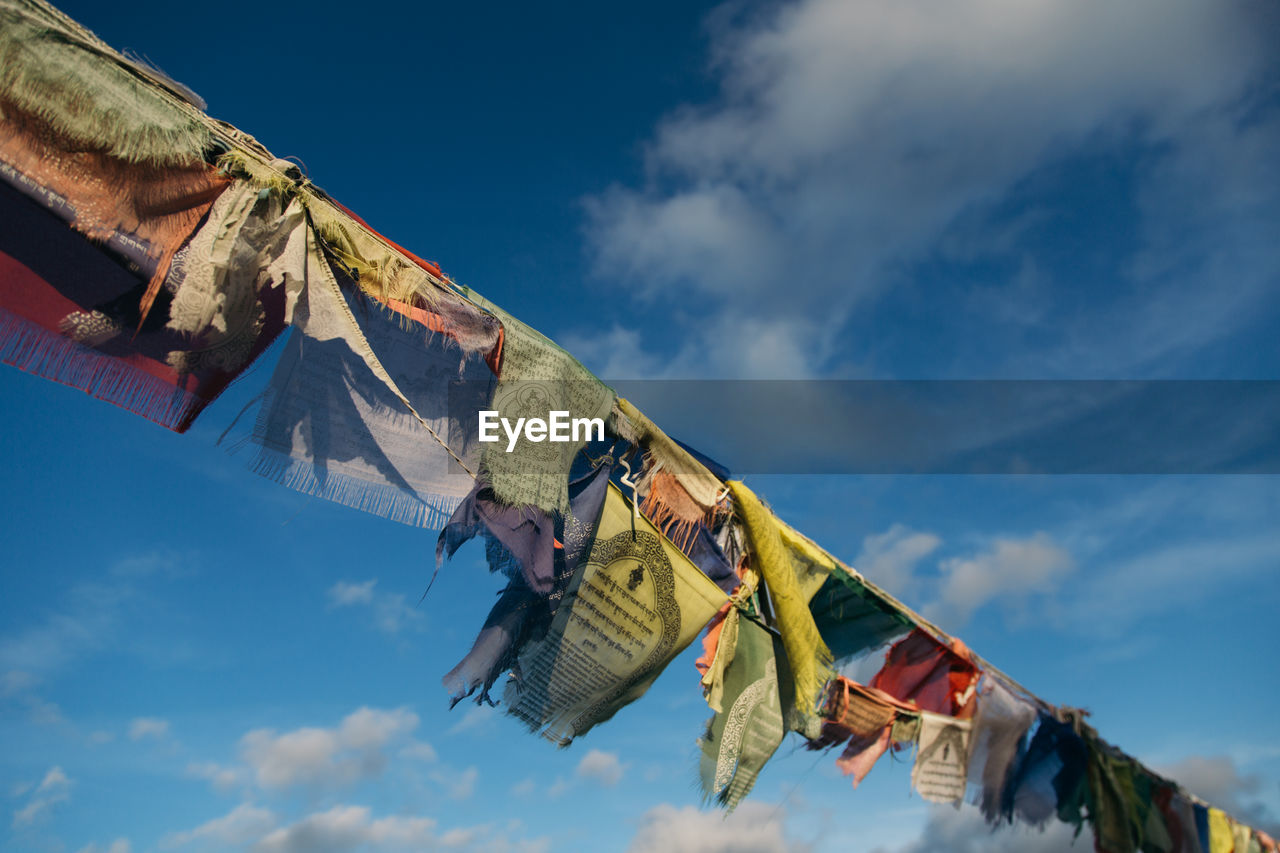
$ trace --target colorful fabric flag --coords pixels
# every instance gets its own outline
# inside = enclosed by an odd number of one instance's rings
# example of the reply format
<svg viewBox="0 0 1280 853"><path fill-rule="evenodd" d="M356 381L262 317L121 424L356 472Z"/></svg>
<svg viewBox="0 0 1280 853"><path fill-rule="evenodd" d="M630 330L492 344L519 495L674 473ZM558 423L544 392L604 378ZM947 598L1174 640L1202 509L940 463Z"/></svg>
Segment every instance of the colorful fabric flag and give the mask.
<svg viewBox="0 0 1280 853"><path fill-rule="evenodd" d="M921 712L917 755L912 774L912 784L924 799L934 802L958 804L964 797L967 774L967 761L971 722L929 712Z"/></svg>
<svg viewBox="0 0 1280 853"><path fill-rule="evenodd" d="M617 488L610 485L592 549L571 583L545 637L526 646L517 661L518 677L508 683L503 697L508 712L563 746L641 696L674 656L688 646L728 597L630 505Z"/></svg>
<svg viewBox="0 0 1280 853"><path fill-rule="evenodd" d="M978 691L972 734L969 764L969 781L979 787L978 803L988 822L995 823L1000 819L1004 800L1004 789L1012 768L1021 758L1027 747L1027 733L1037 717L1035 708L1010 691L991 675L986 674Z"/></svg>
<svg viewBox="0 0 1280 853"><path fill-rule="evenodd" d="M296 200L285 216L291 230L284 249L271 269L286 282L292 322L299 327L284 349L264 397L251 440L259 449L252 470L292 488L410 525L439 529L472 489L480 452L477 437L478 411L484 407L494 378L480 355L497 342L497 324L481 312L473 311L475 329L489 329L488 337L477 333L479 352L460 351L453 337L434 331L430 313L416 309L396 311L364 295L344 267L332 265Z"/></svg>
<svg viewBox="0 0 1280 853"><path fill-rule="evenodd" d="M810 600L825 580L833 565L820 565L815 558L822 554L816 547L811 552L795 534L775 517L745 485L731 480L728 485L733 499L735 512L745 529L753 568L760 572L767 590L794 682L796 722L793 726L812 739L820 735L821 723L818 711L826 684L833 676L831 655L816 627L808 605Z"/></svg>
<svg viewBox="0 0 1280 853"><path fill-rule="evenodd" d="M810 608L818 631L830 649L836 662L847 659L884 644L910 630L913 625L905 615L870 592L862 582L861 576L843 566L838 566L823 583L810 602Z"/></svg>
<svg viewBox="0 0 1280 853"><path fill-rule="evenodd" d="M511 581L491 611L469 654L442 679L453 704L479 690L477 702L490 701L489 691L501 674L512 667L526 643L545 633L569 583L593 542L613 464L608 456L588 473L569 484L572 518L552 528L553 520L541 513L541 525L529 523L525 514L542 512L531 507L510 507L483 496L488 487L480 487L460 506L440 536L437 556L448 540L451 555L463 541L480 532L485 533L491 569L503 569ZM543 535L544 527L554 535Z"/></svg>
<svg viewBox="0 0 1280 853"><path fill-rule="evenodd" d="M972 715L974 691L980 674L963 643L953 639L949 648L921 628L917 628L891 648L886 656L886 662L870 684L902 701L914 703L919 709L946 716L966 718Z"/></svg>
<svg viewBox="0 0 1280 853"><path fill-rule="evenodd" d="M700 740L701 750L700 781L704 797L732 810L752 789L762 768L780 745L786 732L782 710L788 706L790 684L785 672L779 674L779 660L785 668L785 659L775 637L751 618L733 618L737 627L732 659L724 671L721 711L709 720L705 734Z"/></svg>
<svg viewBox="0 0 1280 853"><path fill-rule="evenodd" d="M503 353L498 383L486 408L496 411L514 427L520 418L547 419L552 411L567 411L569 419L607 419L613 407L615 394L561 347L467 287L463 290L469 299L497 316L505 333ZM498 500L513 505L531 505L547 512L569 513L567 478L574 458L590 437L583 432L580 441L531 441L523 433L509 453L506 440L485 445L480 469Z"/></svg>

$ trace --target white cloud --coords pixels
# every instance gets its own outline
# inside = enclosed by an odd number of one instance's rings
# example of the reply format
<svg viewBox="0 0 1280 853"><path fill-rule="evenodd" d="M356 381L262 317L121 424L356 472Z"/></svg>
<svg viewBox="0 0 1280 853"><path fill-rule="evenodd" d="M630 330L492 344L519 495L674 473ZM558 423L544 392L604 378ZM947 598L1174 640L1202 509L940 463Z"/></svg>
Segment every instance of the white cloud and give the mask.
<svg viewBox="0 0 1280 853"><path fill-rule="evenodd" d="M930 806L928 818L920 837L904 846L894 849L893 853L994 853L1082 853L1093 848L1088 829L1073 845L1074 827L1066 823L1051 821L1043 832L1023 825L1003 825L994 830L986 824L979 810L968 806L958 809L947 806ZM876 853L890 853L882 848Z"/></svg>
<svg viewBox="0 0 1280 853"><path fill-rule="evenodd" d="M211 820L191 830L168 835L161 841L161 846L170 848L193 844L223 849L233 845L247 845L262 837L277 825L276 815L270 810L247 803L241 803L226 815Z"/></svg>
<svg viewBox="0 0 1280 853"><path fill-rule="evenodd" d="M226 792L234 788L242 782L244 774L238 769L224 766L214 762L192 762L186 766L186 775L196 778L208 780L217 791Z"/></svg>
<svg viewBox="0 0 1280 853"><path fill-rule="evenodd" d="M786 853L808 849L805 845L788 842L784 832L783 812L781 808L748 800L728 815L718 811L702 811L690 806L678 808L669 804L662 804L651 809L641 818L640 826L628 849L628 853Z"/></svg>
<svg viewBox="0 0 1280 853"><path fill-rule="evenodd" d="M412 741L400 750L400 756L406 758L427 763L435 762L438 758L438 754L432 745L423 741Z"/></svg>
<svg viewBox="0 0 1280 853"><path fill-rule="evenodd" d="M259 853L344 853L357 850L384 853L448 849L482 851L493 853L541 853L549 848L543 839L512 839L508 833L514 829L486 825L453 828L438 834L436 820L428 817L393 816L375 817L367 806L337 805L325 811L313 813L292 824L274 830L259 841L253 849Z"/></svg>
<svg viewBox="0 0 1280 853"><path fill-rule="evenodd" d="M668 315L692 298L716 322L686 326L698 344L659 362L692 363L700 351L703 372L805 374L822 365L836 367L851 345L842 321L873 316L869 306L896 285L909 288L929 327L981 323L1038 352L1040 369L1121 371L1223 336L1269 296L1265 283L1280 270L1280 254L1256 232L1280 210L1272 156L1280 126L1266 116L1245 122L1243 102L1274 68L1274 11L1259 4L1190 0L1139 0L1119 6L1102 0L966 0L941 6L921 0L800 0L712 28L714 64L722 95L710 103L676 109L660 124L646 152L647 184L613 190L586 201L590 237L600 275L634 281L640 302ZM1055 344L1042 343L1045 311L1077 282L1040 282L1026 224L1012 224L996 208L1053 166L1090 154L1122 155L1145 152L1132 186L1116 180L1108 204L1136 211L1141 221L1135 243L1118 249L1113 266L1118 284L1094 310L1073 300ZM960 295L902 280L913 264L937 257L997 253L1017 272L994 282L981 312L972 314L975 287ZM627 361L601 360L610 370L637 364L654 375L666 372L627 329L614 329L613 337L627 345ZM752 361L754 349L772 327L787 344L784 367ZM1057 198L1022 199L1023 221L1055 222Z"/></svg>
<svg viewBox="0 0 1280 853"><path fill-rule="evenodd" d="M168 720L152 717L140 717L132 720L128 730L128 736L133 742L148 738L160 740L168 737L170 730L170 724Z"/></svg>
<svg viewBox="0 0 1280 853"><path fill-rule="evenodd" d="M1021 616L1032 601L1052 594L1076 566L1071 555L1048 534L1041 532L1025 537L995 537L977 554L944 558L936 562L937 576L921 563L944 547L941 538L932 533L916 531L896 523L884 532L867 536L854 566L868 579L904 600L919 602L922 614L952 630L963 626L981 607L994 604L1013 616Z"/></svg>
<svg viewBox="0 0 1280 853"><path fill-rule="evenodd" d="M454 736L466 733L481 734L491 731L496 720L497 712L495 708L486 704L477 704L468 708L459 721L448 729L447 735Z"/></svg>
<svg viewBox="0 0 1280 853"><path fill-rule="evenodd" d="M31 792L25 804L13 813L12 825L16 828L32 825L45 816L56 805L67 800L73 783L60 766L53 766L46 773L42 780Z"/></svg>
<svg viewBox="0 0 1280 853"><path fill-rule="evenodd" d="M339 582L334 584L328 591L328 597L332 606L337 607L372 603L376 578L361 583Z"/></svg>
<svg viewBox="0 0 1280 853"><path fill-rule="evenodd" d="M444 789L451 798L458 800L469 799L474 793L479 774L479 769L473 766L461 771L448 768L444 768L432 774L431 778Z"/></svg>
<svg viewBox="0 0 1280 853"><path fill-rule="evenodd" d="M327 595L331 608L355 607L368 608L376 628L386 634L395 634L410 628L421 628L425 621L423 615L408 604L403 594L381 593L375 589L378 580L372 579L361 583L339 582L329 588Z"/></svg>
<svg viewBox="0 0 1280 853"><path fill-rule="evenodd" d="M941 543L940 539L932 533L914 531L901 524L895 524L883 533L870 535L864 538L862 549L854 564L858 571L871 581L897 596L910 596L916 589L915 569L920 561L937 550Z"/></svg>
<svg viewBox="0 0 1280 853"><path fill-rule="evenodd" d="M1072 557L1046 534L1038 533L1026 539L998 538L992 542L988 550L968 558L951 558L940 563L943 579L938 599L925 608L925 614L944 624L957 627L963 625L978 609L991 602L998 602L1008 610L1026 603L1030 597L1051 593L1074 568Z"/></svg>
<svg viewBox="0 0 1280 853"><path fill-rule="evenodd" d="M386 765L385 746L412 733L419 723L419 717L405 707L386 711L366 707L349 714L337 728L302 728L282 734L266 729L250 731L240 740L241 757L251 769L257 784L265 788L279 788L297 785L320 785L343 784L380 774Z"/></svg>
<svg viewBox="0 0 1280 853"><path fill-rule="evenodd" d="M615 753L592 749L579 762L575 772L581 778L594 780L607 787L614 787L622 780L626 768Z"/></svg>
<svg viewBox="0 0 1280 853"><path fill-rule="evenodd" d="M81 848L77 853L131 853L132 847L128 839L124 838L118 838L105 847L101 846L96 843L92 843Z"/></svg>
<svg viewBox="0 0 1280 853"><path fill-rule="evenodd" d="M1265 784L1260 776L1249 774L1242 774L1232 759L1224 756L1191 756L1180 761L1157 769L1164 775L1178 782L1183 788L1231 815L1273 835L1280 833L1280 818L1262 802L1265 796Z"/></svg>

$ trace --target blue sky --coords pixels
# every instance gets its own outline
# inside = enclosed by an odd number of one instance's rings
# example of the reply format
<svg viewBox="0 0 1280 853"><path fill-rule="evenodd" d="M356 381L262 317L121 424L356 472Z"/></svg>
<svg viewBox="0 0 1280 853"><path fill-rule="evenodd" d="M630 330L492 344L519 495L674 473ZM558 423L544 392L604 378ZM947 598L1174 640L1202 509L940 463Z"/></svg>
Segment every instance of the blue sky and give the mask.
<svg viewBox="0 0 1280 853"><path fill-rule="evenodd" d="M147 0L118 7L76 1L61 7L112 44L146 56L280 156L299 156L313 180L381 230L558 340L603 377L859 378L1280 378L1280 160L1280 17L1273 4L1233 0L834 2L475 7L367 3L341 10L235 1L199 11ZM856 793L832 763L787 743L733 819L698 810L693 743L707 715L689 655L677 660L644 699L560 752L499 714L448 704L438 679L466 652L498 588L474 547L445 569L424 602L435 536L299 495L255 476L214 442L251 390L235 389L181 437L67 388L0 370L4 562L0 633L0 848L24 851L291 850L1060 850L1064 834L986 836L971 808L931 810L909 792L909 765L883 762ZM1047 700L1087 707L1104 737L1259 826L1280 823L1280 732L1271 648L1280 594L1280 484L1274 476L754 477L748 481L785 519L940 623Z"/></svg>

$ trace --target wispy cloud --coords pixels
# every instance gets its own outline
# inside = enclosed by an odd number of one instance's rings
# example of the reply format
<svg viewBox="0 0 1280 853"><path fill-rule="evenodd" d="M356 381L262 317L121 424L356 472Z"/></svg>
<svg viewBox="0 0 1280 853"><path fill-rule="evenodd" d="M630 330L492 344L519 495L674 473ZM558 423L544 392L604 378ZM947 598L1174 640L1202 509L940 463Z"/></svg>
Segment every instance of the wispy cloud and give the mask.
<svg viewBox="0 0 1280 853"><path fill-rule="evenodd" d="M396 815L377 816L368 806L339 803L325 810L311 812L289 823L270 810L245 802L227 814L187 831L170 834L161 842L165 848L236 849L252 850L256 853L345 853L359 850L371 853L445 849L492 851L496 853L547 853L547 839L517 837L518 825L485 824L441 830L440 821L433 817Z"/></svg>
<svg viewBox="0 0 1280 853"><path fill-rule="evenodd" d="M41 781L28 796L24 805L13 812L12 827L19 828L34 824L45 817L56 805L68 800L73 783L60 766L53 766L46 773Z"/></svg>
<svg viewBox="0 0 1280 853"><path fill-rule="evenodd" d="M665 374L676 364L702 375L791 376L862 368L850 358L872 361L880 371L930 371L943 375L1114 375L1194 366L1187 356L1276 309L1273 283L1280 270L1280 250L1261 233L1280 211L1280 183L1272 151L1280 140L1280 118L1265 100L1274 89L1276 55L1263 34L1275 26L1275 10L1258 4L1147 0L1120 7L1098 0L1012 4L1004 0L971 0L941 8L921 2L803 0L736 18L721 12L710 29L720 97L674 110L659 124L646 150L647 182L587 199L588 232L598 273L635 284L637 314L652 310L681 333L649 336L647 350L635 329L619 325L608 334L617 354L587 353L599 369ZM1090 168L1111 170L1089 185L1092 210L1116 225L1107 232L1071 217ZM890 341L882 333L887 319L900 334ZM1063 246L1077 247L1070 264L1062 261Z"/></svg>
<svg viewBox="0 0 1280 853"><path fill-rule="evenodd" d="M136 742L145 739L162 740L168 738L170 734L170 722L165 719L154 717L139 717L132 720L128 729L128 735L129 739Z"/></svg>
<svg viewBox="0 0 1280 853"><path fill-rule="evenodd" d="M597 782L607 787L615 787L623 778L626 768L615 753L592 749L581 759L576 768L575 772L578 777Z"/></svg>
<svg viewBox="0 0 1280 853"><path fill-rule="evenodd" d="M347 716L334 728L304 727L281 734L269 729L259 729L248 732L240 740L240 755L258 785L266 790L300 786L331 787L349 784L360 779L381 775L387 764L386 748L408 736L419 724L418 716L406 708L383 710L364 707Z"/></svg>
<svg viewBox="0 0 1280 853"><path fill-rule="evenodd" d="M376 588L377 580L372 579L358 583L342 581L335 584L329 588L327 595L330 608L360 608L368 611L376 628L386 634L394 635L406 630L421 630L426 623L422 613L410 606L403 594L379 592Z"/></svg>
<svg viewBox="0 0 1280 853"><path fill-rule="evenodd" d="M798 853L809 846L788 840L785 831L786 810L760 802L746 801L730 814L702 811L690 806L679 808L669 804L661 804L649 810L641 817L639 827L628 848L628 853L725 853L748 850L754 853Z"/></svg>

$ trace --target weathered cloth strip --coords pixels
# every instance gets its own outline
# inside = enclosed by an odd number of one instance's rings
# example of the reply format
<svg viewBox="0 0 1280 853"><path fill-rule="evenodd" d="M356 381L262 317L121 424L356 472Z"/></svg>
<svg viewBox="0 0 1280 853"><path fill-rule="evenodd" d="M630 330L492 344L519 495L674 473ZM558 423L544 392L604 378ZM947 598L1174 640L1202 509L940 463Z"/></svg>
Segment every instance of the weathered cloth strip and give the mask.
<svg viewBox="0 0 1280 853"><path fill-rule="evenodd" d="M459 533L455 525L464 524L466 538L485 531L491 569L507 571L511 581L491 611L469 654L442 679L453 704L481 689L476 702L490 701L489 691L501 674L512 667L525 644L544 635L578 566L593 542L612 468L612 458L607 457L590 472L569 484L572 519L554 529L555 537L544 539L533 525L503 523L503 515L539 511L532 508L519 508L485 502L480 511L467 511L480 503L475 492L455 513L439 538L442 545L451 532ZM549 574L543 587L533 588L528 578L538 572L524 570L525 561L547 562ZM512 562L520 563L512 574L506 567Z"/></svg>
<svg viewBox="0 0 1280 853"><path fill-rule="evenodd" d="M1154 804L1161 814L1170 840L1169 850L1173 853L1203 853L1196 830L1194 812L1190 803L1172 784L1161 784L1157 789L1153 798Z"/></svg>
<svg viewBox="0 0 1280 853"><path fill-rule="evenodd" d="M67 151L94 152L128 163L164 166L186 165L199 160L211 141L210 132L194 111L178 109L175 100L160 90L166 83L140 65L122 60L95 38L46 5L26 0L0 0L0 112L8 116L15 110L37 119L65 142Z"/></svg>
<svg viewBox="0 0 1280 853"><path fill-rule="evenodd" d="M812 560L800 542L789 534L784 542L784 530L788 531L743 483L731 480L729 484L735 511L746 532L753 566L761 575L770 596L789 667L793 674L798 728L808 736L817 737L822 723L817 713L826 683L833 677L831 653L818 632L808 606L809 600L825 580L825 573Z"/></svg>
<svg viewBox="0 0 1280 853"><path fill-rule="evenodd" d="M821 737L809 743L808 748L819 749L841 744L853 739L878 738L882 730L891 725L896 717L893 706L883 701L858 683L839 675L829 686L827 699L822 709L823 723Z"/></svg>
<svg viewBox="0 0 1280 853"><path fill-rule="evenodd" d="M618 398L612 419L618 435L634 444L643 446L646 451L646 466L637 486L642 494L650 493L654 478L661 474L671 474L687 500L677 495L674 484L667 482L665 500L661 484L657 500L663 500L674 517L686 521L698 521L700 515L708 515L714 511L724 485L711 471L677 442L669 437L631 403L623 398Z"/></svg>
<svg viewBox="0 0 1280 853"><path fill-rule="evenodd" d="M641 696L674 656L688 646L726 600L726 596L643 517L635 518L625 497L610 485L593 547L555 614L551 627L544 638L529 645L517 660L520 677L509 682L503 697L509 713L563 746Z"/></svg>
<svg viewBox="0 0 1280 853"><path fill-rule="evenodd" d="M1135 853L1141 848L1146 815L1134 785L1135 766L1131 759L1115 751L1090 731L1085 734L1090 751L1088 773L1090 823L1093 829L1096 849L1105 853Z"/></svg>
<svg viewBox="0 0 1280 853"><path fill-rule="evenodd" d="M1223 811L1211 806L1208 810L1209 830L1209 853L1233 853L1234 841L1231 829L1231 823L1229 818Z"/></svg>
<svg viewBox="0 0 1280 853"><path fill-rule="evenodd" d="M810 608L818 631L828 645L836 661L847 659L884 644L910 630L913 625L906 616L869 592L858 575L841 565L832 570L810 602Z"/></svg>
<svg viewBox="0 0 1280 853"><path fill-rule="evenodd" d="M1035 708L1012 693L988 673L978 691L976 712L974 716L969 761L969 781L978 787L977 803L989 823L997 823L1001 817L1004 798L1004 789L1012 767L1020 760L1027 747L1027 733L1037 717Z"/></svg>
<svg viewBox="0 0 1280 853"><path fill-rule="evenodd" d="M895 644L886 655L886 663L873 679L871 685L903 701L912 702L922 710L947 716L966 718L972 715L974 694L979 674L966 648L957 640L953 640L950 648L942 645L923 629L917 628L907 637Z"/></svg>
<svg viewBox="0 0 1280 853"><path fill-rule="evenodd" d="M241 277L234 288L207 289L198 295L187 283L197 273L208 273L209 261L200 254L202 230L178 255L182 262L169 269L155 309L139 329L139 304L152 271L143 252L127 262L111 248L116 244L89 242L43 203L37 204L3 177L25 180L20 174L0 167L0 275L0 356L5 362L44 377L70 385L180 432L283 330L282 308L276 295ZM50 191L43 199L56 207L60 197ZM229 299L219 310L209 308L217 298Z"/></svg>
<svg viewBox="0 0 1280 853"><path fill-rule="evenodd" d="M762 768L782 742L785 732L783 709L790 704L790 696L785 703L781 692L789 689L789 679L779 677L778 666L780 657L774 636L751 619L735 619L736 628L733 658L724 671L722 706L725 710L711 717L701 740L700 784L704 797L732 810L752 789ZM738 615L735 608L730 616Z"/></svg>
<svg viewBox="0 0 1280 853"><path fill-rule="evenodd" d="M518 418L547 418L551 411L568 411L571 418L609 418L615 394L558 345L468 288L464 290L469 299L499 317L505 336L500 378L487 408L495 410L514 425ZM531 442L522 435L510 453L505 441L487 444L481 462L481 471L499 500L512 505L531 505L548 512L568 513L567 477L574 458L590 436L576 442Z"/></svg>
<svg viewBox="0 0 1280 853"><path fill-rule="evenodd" d="M857 787L893 742L898 744L914 742L918 736L918 714L908 706L881 691L860 684L843 676L837 676L829 685L822 711L823 721L821 736L807 744L809 749L817 750L845 743L845 748L836 763L845 775L853 775L853 787Z"/></svg>
<svg viewBox="0 0 1280 853"><path fill-rule="evenodd" d="M970 721L923 711L920 716L919 746L912 774L912 784L925 800L941 803L954 803L958 806L964 795L967 775L967 760L971 725Z"/></svg>
<svg viewBox="0 0 1280 853"><path fill-rule="evenodd" d="M288 211L286 248L270 269L286 282L292 320L300 329L287 343L265 395L251 440L260 448L252 467L257 473L298 490L411 525L439 529L472 488L479 453L475 425L493 378L483 360L460 351L449 336L441 335L365 296L343 268L331 266L296 202ZM496 324L475 311L476 327L491 329L490 348L496 341Z"/></svg>

